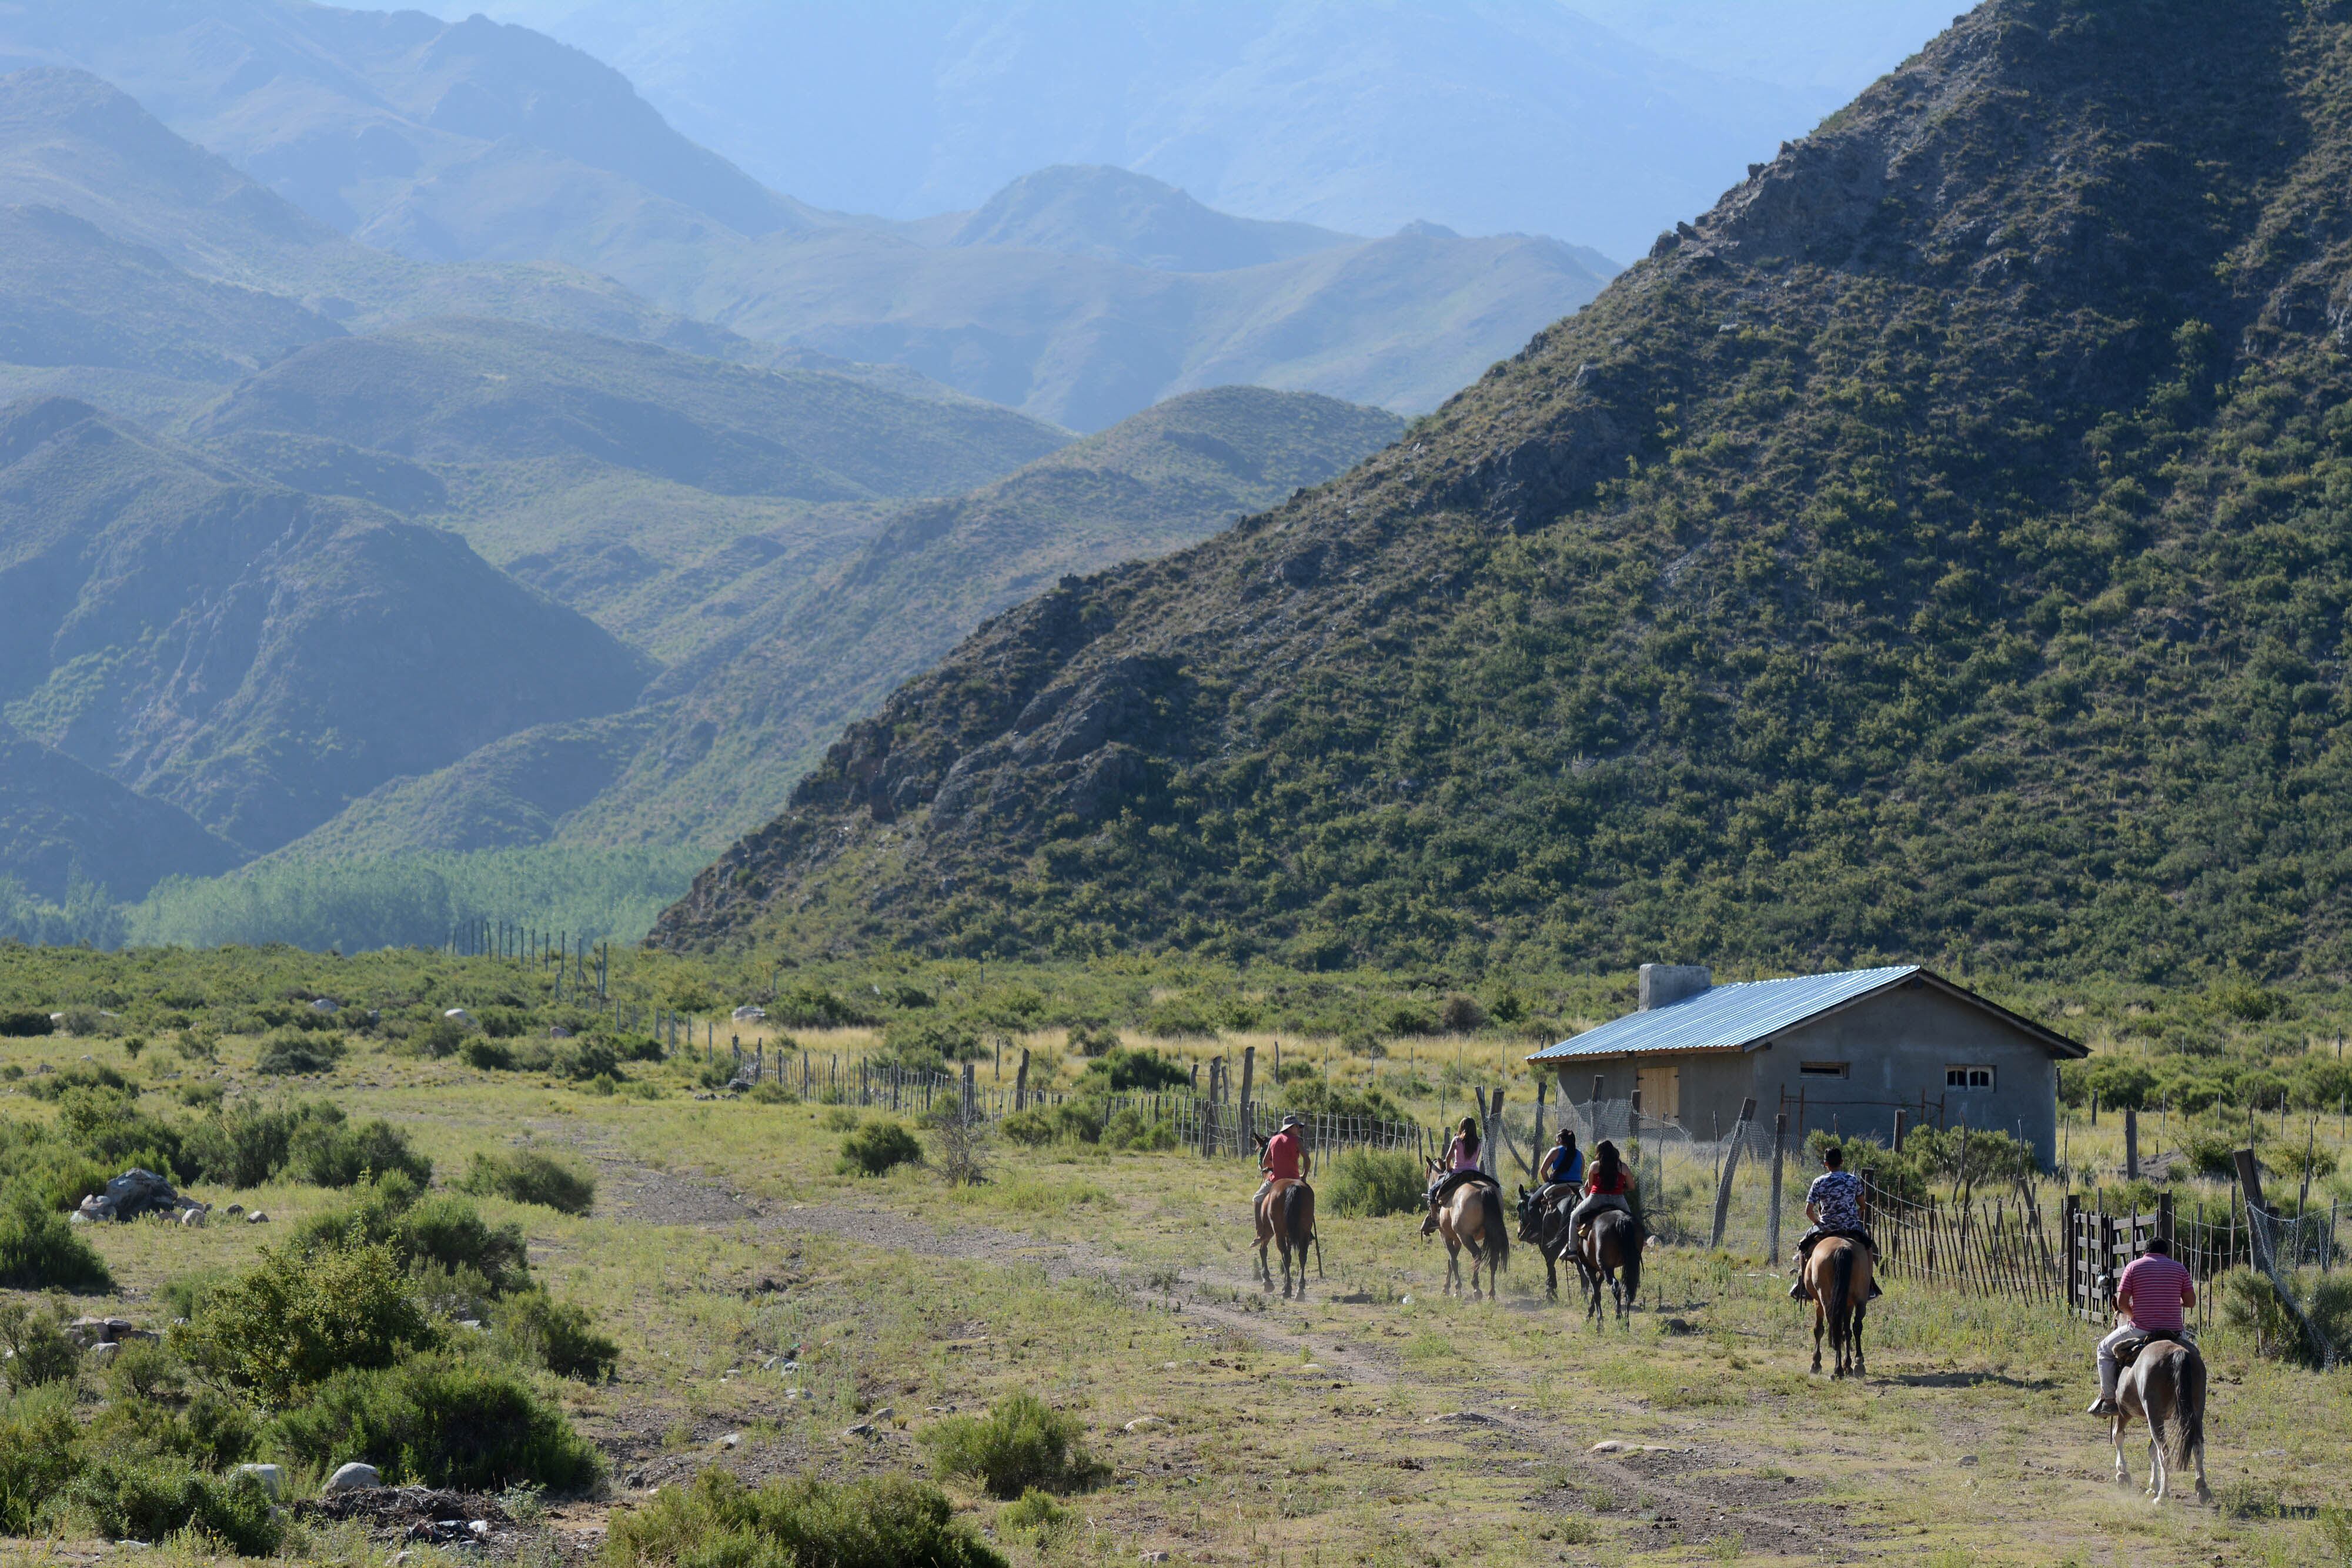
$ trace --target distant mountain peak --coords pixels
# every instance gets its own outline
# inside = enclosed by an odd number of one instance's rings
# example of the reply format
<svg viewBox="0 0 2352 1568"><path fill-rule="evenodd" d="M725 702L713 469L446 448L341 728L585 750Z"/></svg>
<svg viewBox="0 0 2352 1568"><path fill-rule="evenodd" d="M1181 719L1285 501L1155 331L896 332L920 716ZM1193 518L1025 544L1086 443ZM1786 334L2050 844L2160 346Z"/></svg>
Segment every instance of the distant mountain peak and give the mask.
<svg viewBox="0 0 2352 1568"><path fill-rule="evenodd" d="M1214 272L1255 266L1356 243L1356 237L1303 224L1265 222L1234 216L1207 207L1176 186L1122 168L1095 163L1049 166L1012 182L970 216L950 243L956 246L1019 246L1112 260L1164 271Z"/></svg>

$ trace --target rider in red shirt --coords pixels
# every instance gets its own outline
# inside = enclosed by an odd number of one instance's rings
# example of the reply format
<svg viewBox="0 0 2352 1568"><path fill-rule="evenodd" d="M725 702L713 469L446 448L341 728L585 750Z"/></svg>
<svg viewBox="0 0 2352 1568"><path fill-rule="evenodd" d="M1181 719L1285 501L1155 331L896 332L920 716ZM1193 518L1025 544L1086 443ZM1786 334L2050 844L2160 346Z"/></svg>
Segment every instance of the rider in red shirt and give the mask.
<svg viewBox="0 0 2352 1568"><path fill-rule="evenodd" d="M2124 1340L2155 1334L2179 1338L2185 1333L2185 1310L2197 1302L2193 1277L2189 1269L2170 1256L2171 1242L2160 1236L2147 1239L2145 1253L2127 1266L2117 1280L2114 1300L2119 1325L2100 1342L2095 1357L2101 1393L2087 1413L2101 1416L2114 1416L2120 1370L2114 1352Z"/></svg>
<svg viewBox="0 0 2352 1568"><path fill-rule="evenodd" d="M1263 1182L1253 1199L1253 1224L1256 1218L1257 1207L1276 1180L1304 1180L1306 1158L1302 1134L1304 1122L1295 1113L1286 1113L1283 1119L1280 1130L1264 1145L1261 1161Z"/></svg>

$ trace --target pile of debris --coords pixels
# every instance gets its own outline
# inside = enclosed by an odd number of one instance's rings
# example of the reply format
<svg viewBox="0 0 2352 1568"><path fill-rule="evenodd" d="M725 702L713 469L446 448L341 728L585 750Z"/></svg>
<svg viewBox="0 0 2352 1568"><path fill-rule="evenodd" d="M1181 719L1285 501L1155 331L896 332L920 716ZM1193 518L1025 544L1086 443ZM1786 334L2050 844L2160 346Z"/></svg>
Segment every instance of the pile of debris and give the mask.
<svg viewBox="0 0 2352 1568"><path fill-rule="evenodd" d="M338 1487L331 1481L329 1490L317 1500L297 1500L290 1509L299 1517L314 1520L362 1521L370 1535L381 1541L448 1545L492 1542L501 1528L513 1522L495 1499L416 1486L345 1485Z"/></svg>
<svg viewBox="0 0 2352 1568"><path fill-rule="evenodd" d="M106 1220L131 1220L145 1213L168 1214L178 1224L192 1227L203 1226L210 1206L175 1192L166 1178L153 1172L135 1167L109 1181L103 1193L88 1196L68 1218L76 1223L94 1223Z"/></svg>

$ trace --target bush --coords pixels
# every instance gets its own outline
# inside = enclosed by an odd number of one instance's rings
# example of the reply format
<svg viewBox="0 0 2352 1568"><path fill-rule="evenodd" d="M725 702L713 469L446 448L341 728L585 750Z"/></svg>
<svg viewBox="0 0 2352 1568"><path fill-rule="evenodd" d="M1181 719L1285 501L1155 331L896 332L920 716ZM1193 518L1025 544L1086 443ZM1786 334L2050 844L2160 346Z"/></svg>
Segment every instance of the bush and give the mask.
<svg viewBox="0 0 2352 1568"><path fill-rule="evenodd" d="M535 1485L562 1493L584 1490L600 1479L602 1465L594 1448L573 1430L562 1412L513 1374L478 1363L443 1356L422 1356L390 1366L344 1368L319 1384L307 1402L279 1416L271 1431L275 1446L296 1462L325 1468L360 1456L379 1468L387 1482L493 1493L514 1485Z"/></svg>
<svg viewBox="0 0 2352 1568"><path fill-rule="evenodd" d="M526 1239L520 1225L490 1226L468 1199L451 1193L423 1194L409 1177L396 1173L367 1183L352 1207L315 1215L297 1227L290 1240L294 1249L308 1253L340 1248L379 1246L390 1248L396 1261L405 1270L436 1269L474 1281L482 1293L496 1295L530 1287ZM455 1281L462 1291L467 1280Z"/></svg>
<svg viewBox="0 0 2352 1568"><path fill-rule="evenodd" d="M511 1295L494 1316L498 1331L517 1353L555 1375L593 1383L603 1381L615 1374L620 1353L616 1342L598 1333L589 1311L574 1302L556 1302L542 1290L536 1289Z"/></svg>
<svg viewBox="0 0 2352 1568"><path fill-rule="evenodd" d="M1456 993L1448 996L1441 1006L1437 1019L1439 1028L1444 1032L1460 1034L1473 1032L1484 1027L1487 1020L1486 1011L1476 999L1467 995Z"/></svg>
<svg viewBox="0 0 2352 1568"><path fill-rule="evenodd" d="M1134 1107L1123 1107L1111 1115L1100 1131L1100 1141L1104 1145L1116 1150L1145 1152L1168 1150L1176 1146L1176 1133L1172 1117L1163 1117L1150 1122Z"/></svg>
<svg viewBox="0 0 2352 1568"><path fill-rule="evenodd" d="M1189 1067L1150 1048L1131 1051L1114 1045L1087 1067L1086 1077L1104 1079L1112 1092L1146 1092L1188 1084L1191 1077Z"/></svg>
<svg viewBox="0 0 2352 1568"><path fill-rule="evenodd" d="M881 1061L915 1071L942 1071L948 1062L979 1059L984 1052L978 1031L968 1025L936 1019L901 1019L889 1023L884 1033Z"/></svg>
<svg viewBox="0 0 2352 1568"><path fill-rule="evenodd" d="M79 1436L69 1396L16 1399L0 1417L0 1536L19 1537L35 1534L47 1504L62 1491L76 1472L75 1446Z"/></svg>
<svg viewBox="0 0 2352 1568"><path fill-rule="evenodd" d="M726 1564L732 1568L789 1568L822 1564L829 1568L1005 1568L1006 1559L979 1539L940 1491L903 1477L890 1475L838 1485L811 1477L772 1479L754 1492L725 1469L706 1469L687 1488L664 1488L646 1509L614 1515L605 1554L617 1568L668 1568L679 1564Z"/></svg>
<svg viewBox="0 0 2352 1568"><path fill-rule="evenodd" d="M618 1054L609 1042L596 1038L561 1043L551 1053L551 1068L558 1075L581 1083L607 1078L616 1082L625 1078Z"/></svg>
<svg viewBox="0 0 2352 1568"><path fill-rule="evenodd" d="M1087 1058L1100 1058L1118 1050L1122 1044L1121 1037L1106 1024L1096 1022L1082 1022L1072 1027L1068 1032L1068 1045Z"/></svg>
<svg viewBox="0 0 2352 1568"><path fill-rule="evenodd" d="M333 1071L346 1051L341 1038L310 1034L289 1029L279 1030L266 1039L256 1062L256 1071L272 1075L314 1074Z"/></svg>
<svg viewBox="0 0 2352 1568"><path fill-rule="evenodd" d="M111 1291L114 1282L105 1263L83 1239L76 1234L68 1219L45 1201L43 1193L21 1182L0 1207L0 1287L19 1290L57 1289L89 1292Z"/></svg>
<svg viewBox="0 0 2352 1568"><path fill-rule="evenodd" d="M416 1049L435 1059L444 1059L459 1051L467 1042L467 1031L455 1021L445 1018L436 1018L422 1030L412 1037Z"/></svg>
<svg viewBox="0 0 2352 1568"><path fill-rule="evenodd" d="M260 1267L214 1290L200 1316L174 1333L173 1343L199 1372L253 1394L270 1406L280 1406L344 1369L386 1368L412 1353L438 1344L439 1335L389 1245L333 1248L314 1252L263 1253Z"/></svg>
<svg viewBox="0 0 2352 1568"><path fill-rule="evenodd" d="M191 1179L213 1182L236 1189L248 1189L268 1182L286 1170L299 1137L307 1145L315 1138L331 1136L345 1119L340 1108L325 1102L264 1107L248 1102L218 1109L215 1114L191 1126L184 1136L181 1169Z"/></svg>
<svg viewBox="0 0 2352 1568"><path fill-rule="evenodd" d="M41 1385L70 1380L78 1369L80 1353L55 1312L32 1312L23 1302L0 1303L0 1346L7 1353L0 1364L0 1372L12 1392L18 1393Z"/></svg>
<svg viewBox="0 0 2352 1568"><path fill-rule="evenodd" d="M31 1038L47 1037L52 1033L55 1025L47 1013L30 1009L0 1010L0 1038Z"/></svg>
<svg viewBox="0 0 2352 1568"><path fill-rule="evenodd" d="M461 1050L467 1065L480 1071L510 1071L515 1065L514 1054L510 1048L487 1037L464 1039Z"/></svg>
<svg viewBox="0 0 2352 1568"><path fill-rule="evenodd" d="M1082 1429L1076 1418L1050 1408L1034 1396L1022 1391L995 1402L986 1416L951 1416L927 1426L918 1436L940 1475L975 1478L996 1498L1011 1500L1034 1488L1063 1493L1090 1483L1097 1476L1097 1467L1079 1442Z"/></svg>
<svg viewBox="0 0 2352 1568"><path fill-rule="evenodd" d="M1336 1214L1356 1217L1376 1217L1419 1212L1426 1207L1426 1176L1419 1161L1403 1151L1359 1149L1343 1150L1332 1161L1319 1196Z"/></svg>
<svg viewBox="0 0 2352 1568"><path fill-rule="evenodd" d="M795 982L765 1006L769 1022L787 1028L833 1028L869 1026L877 1020L872 1013L821 987Z"/></svg>
<svg viewBox="0 0 2352 1568"><path fill-rule="evenodd" d="M572 1215L585 1215L593 1206L596 1186L594 1178L545 1154L528 1150L514 1154L475 1155L467 1173L459 1185L461 1190L478 1195L498 1195L517 1202L535 1204Z"/></svg>
<svg viewBox="0 0 2352 1568"><path fill-rule="evenodd" d="M996 1521L1000 1529L1043 1534L1050 1532L1068 1520L1069 1512L1050 1495L1031 1488L1016 1500L1006 1505L998 1511Z"/></svg>
<svg viewBox="0 0 2352 1568"><path fill-rule="evenodd" d="M288 1166L303 1179L320 1186L352 1187L372 1174L379 1177L398 1173L421 1188L430 1182L433 1168L430 1159L414 1151L405 1134L384 1120L373 1120L353 1126L332 1107L320 1107L295 1130Z"/></svg>
<svg viewBox="0 0 2352 1568"><path fill-rule="evenodd" d="M2267 1276L2250 1269L2232 1269L2216 1279L2210 1287L2218 1291L2224 1322L2254 1340L2258 1354L2316 1368L2322 1360ZM2352 1277L2331 1277L2305 1281L2297 1302L2321 1336L2335 1347L2338 1359L2352 1350Z"/></svg>
<svg viewBox="0 0 2352 1568"><path fill-rule="evenodd" d="M881 1176L900 1164L918 1162L923 1157L920 1144L910 1131L897 1122L882 1121L863 1125L851 1133L843 1145L843 1166L845 1172L853 1169L868 1176Z"/></svg>
<svg viewBox="0 0 2352 1568"><path fill-rule="evenodd" d="M200 1474L171 1460L116 1455L100 1456L77 1476L65 1493L72 1505L88 1515L101 1536L156 1542L192 1528L248 1557L267 1557L276 1552L283 1531L258 1480L252 1476L215 1477Z"/></svg>

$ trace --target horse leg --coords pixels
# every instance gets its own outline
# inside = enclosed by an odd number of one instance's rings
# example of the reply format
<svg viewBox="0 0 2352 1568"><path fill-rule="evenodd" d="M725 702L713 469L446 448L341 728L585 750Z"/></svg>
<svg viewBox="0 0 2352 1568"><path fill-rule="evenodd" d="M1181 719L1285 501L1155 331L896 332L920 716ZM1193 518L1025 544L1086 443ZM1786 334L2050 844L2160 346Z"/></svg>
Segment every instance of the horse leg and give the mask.
<svg viewBox="0 0 2352 1568"><path fill-rule="evenodd" d="M1853 1374L1857 1376L1867 1375L1863 1345L1863 1332L1866 1317L1866 1301L1854 1303L1849 1335L1852 1350Z"/></svg>
<svg viewBox="0 0 2352 1568"><path fill-rule="evenodd" d="M1816 1320L1814 1327L1814 1347L1811 1371L1813 1375L1819 1375L1822 1369L1822 1347L1823 1336L1827 1327L1827 1316L1816 1294L1814 1304L1816 1308Z"/></svg>
<svg viewBox="0 0 2352 1568"><path fill-rule="evenodd" d="M2150 1422L2149 1454L2149 1479L2147 1491L2152 1503L2160 1503L2166 1496L2168 1477L2161 1450L2161 1445L2155 1435L2153 1420Z"/></svg>
<svg viewBox="0 0 2352 1568"><path fill-rule="evenodd" d="M2127 1482L2128 1471L2122 1443L2126 1419L2118 1404L2116 1413L2110 1416L2110 1435L2114 1454L2114 1481L2120 1487Z"/></svg>

